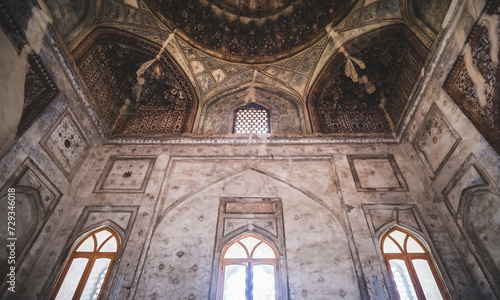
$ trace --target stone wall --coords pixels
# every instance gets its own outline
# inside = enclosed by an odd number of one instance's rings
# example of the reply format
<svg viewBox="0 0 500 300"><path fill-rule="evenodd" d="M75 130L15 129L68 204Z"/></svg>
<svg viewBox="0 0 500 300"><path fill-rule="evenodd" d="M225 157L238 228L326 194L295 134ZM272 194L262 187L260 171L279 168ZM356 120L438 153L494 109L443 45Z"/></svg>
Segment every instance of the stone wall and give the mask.
<svg viewBox="0 0 500 300"><path fill-rule="evenodd" d="M403 139L402 145L409 157L408 165L412 166L422 185L426 188L421 195L430 200L420 202L426 217L441 220L448 225L432 236L436 245L448 245L454 247L468 278L456 278L454 289L461 293L470 292L471 286L457 283L472 280L474 285L482 287L476 297L482 299L499 297L498 266L498 252L494 253L489 249L489 245L499 234L498 227L500 223L497 216L498 188L500 181L500 157L461 110L459 106L443 88L445 80L453 70L453 66L459 55L463 55L467 46L467 39L472 29L476 15L483 5L468 3L457 8L456 15L448 26L456 26L454 31L445 30L443 38L449 41L441 53L435 57L430 66L435 69L435 77L424 84L419 92L421 101L414 117ZM486 220L480 221L475 219L480 213ZM449 272L452 277L456 276L454 272ZM481 206L488 203L488 208ZM451 270L456 267L448 266ZM475 93L474 86L471 91Z"/></svg>

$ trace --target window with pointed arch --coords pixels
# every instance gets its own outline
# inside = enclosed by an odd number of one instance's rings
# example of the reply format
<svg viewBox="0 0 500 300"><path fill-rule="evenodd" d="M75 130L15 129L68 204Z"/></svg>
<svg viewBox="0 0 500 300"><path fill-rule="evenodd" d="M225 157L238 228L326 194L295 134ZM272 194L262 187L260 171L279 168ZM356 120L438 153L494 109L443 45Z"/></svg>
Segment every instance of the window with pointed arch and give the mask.
<svg viewBox="0 0 500 300"><path fill-rule="evenodd" d="M250 103L245 105L241 106L235 110L233 129L233 133L270 133L270 116L269 110L262 106L258 104L254 103Z"/></svg>
<svg viewBox="0 0 500 300"><path fill-rule="evenodd" d="M119 239L117 234L108 228L104 228L92 232L83 238L74 248L67 262L51 298L56 300L81 299L97 300L108 278L117 254L119 247Z"/></svg>
<svg viewBox="0 0 500 300"><path fill-rule="evenodd" d="M381 243L381 247L385 263L393 283L393 287L401 300L446 299L443 285L439 277L430 255L425 246L419 240L409 233L401 229L395 228L386 233L383 237Z"/></svg>
<svg viewBox="0 0 500 300"><path fill-rule="evenodd" d="M255 235L245 235L225 247L222 252L219 276L219 286L217 299L230 300L281 300L279 284L279 267L278 253L274 246L263 239Z"/></svg>

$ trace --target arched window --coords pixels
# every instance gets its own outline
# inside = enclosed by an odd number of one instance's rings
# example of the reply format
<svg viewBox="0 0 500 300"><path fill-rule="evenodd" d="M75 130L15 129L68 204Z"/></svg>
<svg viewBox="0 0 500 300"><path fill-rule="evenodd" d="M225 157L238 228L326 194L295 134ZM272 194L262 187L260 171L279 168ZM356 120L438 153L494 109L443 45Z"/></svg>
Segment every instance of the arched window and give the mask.
<svg viewBox="0 0 500 300"><path fill-rule="evenodd" d="M395 288L401 300L444 299L445 298L444 288L439 278L430 256L424 245L417 239L410 234L400 229L392 229L383 236L381 247L384 259Z"/></svg>
<svg viewBox="0 0 500 300"><path fill-rule="evenodd" d="M234 117L233 133L270 133L269 110L264 107L259 105L255 103L250 103L236 109Z"/></svg>
<svg viewBox="0 0 500 300"><path fill-rule="evenodd" d="M87 235L82 241L77 244L65 266L65 267L52 295L51 299L61 300L74 299L84 299L95 300L99 298L99 295L108 278L119 247L119 240L117 235L109 229L105 228L94 231Z"/></svg>
<svg viewBox="0 0 500 300"><path fill-rule="evenodd" d="M277 300L281 299L279 291L278 253L274 247L269 243L254 235L247 235L227 245L222 252L221 259L221 268L219 274L219 280L218 299L229 300Z"/></svg>

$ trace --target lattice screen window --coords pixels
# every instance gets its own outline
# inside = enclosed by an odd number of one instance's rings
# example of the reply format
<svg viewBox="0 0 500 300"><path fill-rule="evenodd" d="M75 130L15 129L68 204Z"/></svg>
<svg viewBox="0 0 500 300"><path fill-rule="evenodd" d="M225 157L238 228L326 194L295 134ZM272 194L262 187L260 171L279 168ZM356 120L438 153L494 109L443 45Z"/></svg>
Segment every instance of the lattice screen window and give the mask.
<svg viewBox="0 0 500 300"><path fill-rule="evenodd" d="M249 103L249 104L239 107L235 112L233 129L233 133L270 133L269 110L255 103Z"/></svg>

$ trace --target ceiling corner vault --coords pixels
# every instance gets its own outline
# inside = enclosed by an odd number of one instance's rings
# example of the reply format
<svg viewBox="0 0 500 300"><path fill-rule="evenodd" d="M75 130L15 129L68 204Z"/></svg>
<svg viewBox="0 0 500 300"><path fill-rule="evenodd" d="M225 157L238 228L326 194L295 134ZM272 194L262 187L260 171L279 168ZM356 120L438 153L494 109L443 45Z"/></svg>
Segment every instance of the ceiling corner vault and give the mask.
<svg viewBox="0 0 500 300"><path fill-rule="evenodd" d="M193 87L187 77L171 56L166 52L147 69L143 77L145 81L144 86L138 85L136 72L143 63L154 58L160 49L158 45L135 35L117 29L100 27L96 29L88 35L86 39L73 50L73 56L80 70L82 77L90 92L96 109L100 115L107 130L113 136L126 136L131 137L139 135L176 134L192 131L198 105L198 98Z"/></svg>
<svg viewBox="0 0 500 300"><path fill-rule="evenodd" d="M369 32L353 39L344 44L345 49L354 57L363 61L366 65L365 69L358 68L360 80L355 82L344 74L346 60L343 53L338 52L332 56L314 83L307 98L307 106L312 124L313 131L330 134L373 134L392 135L397 129L405 115L408 108L412 92L418 79L429 50L421 42L406 26L397 24L387 26Z"/></svg>

